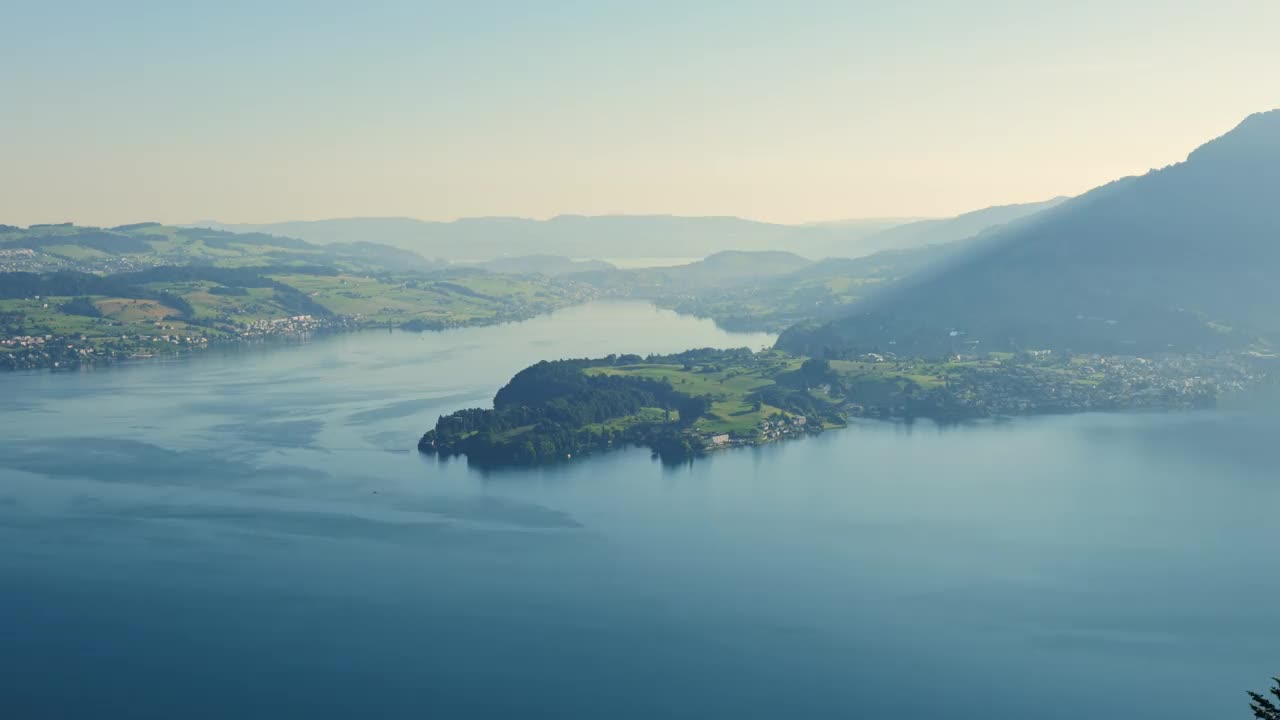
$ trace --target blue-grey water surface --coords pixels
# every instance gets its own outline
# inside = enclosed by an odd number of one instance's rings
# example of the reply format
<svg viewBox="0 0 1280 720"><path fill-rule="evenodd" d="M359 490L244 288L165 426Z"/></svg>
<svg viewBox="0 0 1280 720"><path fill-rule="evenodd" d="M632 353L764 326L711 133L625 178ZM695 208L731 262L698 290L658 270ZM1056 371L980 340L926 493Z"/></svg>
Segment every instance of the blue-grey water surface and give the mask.
<svg viewBox="0 0 1280 720"><path fill-rule="evenodd" d="M634 304L597 304L514 325L426 334L367 332L68 373L29 372L0 377L0 718L826 718L1245 718L1244 692L1280 671L1280 444L1277 424L1252 411L1056 417L949 427L872 423L774 446L724 452L682 467L665 468L642 450L621 451L550 468L484 473L413 452L415 439L441 413L486 403L513 372L541 358L768 344L770 337L725 334L709 323Z"/></svg>

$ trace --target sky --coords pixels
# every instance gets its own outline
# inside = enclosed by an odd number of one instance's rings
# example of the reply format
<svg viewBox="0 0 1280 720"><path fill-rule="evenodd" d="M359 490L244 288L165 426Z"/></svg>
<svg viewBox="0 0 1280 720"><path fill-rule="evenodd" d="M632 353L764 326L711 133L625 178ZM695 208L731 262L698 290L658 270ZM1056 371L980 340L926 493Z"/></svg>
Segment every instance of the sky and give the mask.
<svg viewBox="0 0 1280 720"><path fill-rule="evenodd" d="M942 216L987 206L1076 194L1112 179L1172 163L1253 112L1280 107L1280 3L1275 0L906 0L865 2L643 1L301 2L79 2L0 0L0 223L258 222L364 216L435 218L620 214L733 215L786 223L842 218Z"/></svg>

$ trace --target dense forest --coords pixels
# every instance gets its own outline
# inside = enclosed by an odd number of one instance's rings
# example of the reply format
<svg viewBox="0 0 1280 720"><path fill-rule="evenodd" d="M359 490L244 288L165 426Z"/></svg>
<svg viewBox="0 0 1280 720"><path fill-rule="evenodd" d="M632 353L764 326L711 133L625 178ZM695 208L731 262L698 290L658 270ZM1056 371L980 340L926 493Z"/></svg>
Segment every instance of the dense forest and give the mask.
<svg viewBox="0 0 1280 720"><path fill-rule="evenodd" d="M681 435L681 430L708 410L708 399L677 393L670 384L650 379L585 374L583 368L617 361L613 360L571 360L539 363L520 372L495 395L494 409L467 409L440 418L435 428L426 433L419 444L420 451L465 455L481 464L526 464L556 460L625 443L648 444L667 457L684 457L695 450ZM662 422L609 426L609 421L639 414L648 407L662 411Z"/></svg>
<svg viewBox="0 0 1280 720"><path fill-rule="evenodd" d="M590 368L634 368L638 366L670 366L673 374L698 368L707 373L718 373L726 367L751 367L758 359L749 349L702 349L662 356L613 355L598 359L544 361L518 372L495 396L493 409L466 409L440 418L434 428L423 435L418 447L422 452L465 456L481 465L546 463L627 444L649 447L665 460L679 461L704 451L707 442L693 427L711 411L713 397L705 393L682 392L664 377L584 372ZM833 410L807 393L809 385L826 381L831 374L826 362L814 361L797 370L777 373L778 384L771 384L745 396L759 411L761 403L816 420L818 426Z"/></svg>

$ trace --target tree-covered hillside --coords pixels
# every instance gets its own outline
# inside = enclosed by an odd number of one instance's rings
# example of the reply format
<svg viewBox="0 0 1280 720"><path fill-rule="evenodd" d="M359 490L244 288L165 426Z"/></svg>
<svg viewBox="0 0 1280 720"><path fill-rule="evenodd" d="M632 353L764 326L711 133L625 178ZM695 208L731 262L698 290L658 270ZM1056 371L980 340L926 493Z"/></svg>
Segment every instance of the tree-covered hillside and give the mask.
<svg viewBox="0 0 1280 720"><path fill-rule="evenodd" d="M282 265L325 265L347 269L426 270L435 266L415 253L383 245L365 242L320 246L294 238L256 233L241 234L198 228L181 228L152 223L139 223L108 228L84 227L68 224L34 225L28 228L0 227L0 271L31 271L76 270L91 272L124 272L162 265L207 265L221 267L248 267Z"/></svg>
<svg viewBox="0 0 1280 720"><path fill-rule="evenodd" d="M1251 116L1233 131L1193 152L1186 162L1112 183L988 236L949 263L909 279L842 320L797 327L783 334L778 345L789 350L838 356L871 351L925 354L1049 347L1104 352L1193 351L1242 346L1280 339L1280 207L1280 110Z"/></svg>
<svg viewBox="0 0 1280 720"><path fill-rule="evenodd" d="M493 409L466 409L440 418L418 443L421 451L446 455L461 454L480 465L527 464L560 461L582 454L630 444L648 446L667 460L682 459L720 445L807 431L843 421L834 402L809 392L821 381L801 360L776 353L753 353L746 348L734 350L699 349L671 356L610 356L606 358L542 362L521 371L495 395Z"/></svg>
<svg viewBox="0 0 1280 720"><path fill-rule="evenodd" d="M597 292L589 286L555 278L500 275L473 269L449 269L432 272L354 273L327 266L297 265L222 267L203 265L165 265L106 275L73 271L0 273L0 369L74 366L120 358L174 352L217 342L337 328L382 327L427 330L519 320L591 299Z"/></svg>

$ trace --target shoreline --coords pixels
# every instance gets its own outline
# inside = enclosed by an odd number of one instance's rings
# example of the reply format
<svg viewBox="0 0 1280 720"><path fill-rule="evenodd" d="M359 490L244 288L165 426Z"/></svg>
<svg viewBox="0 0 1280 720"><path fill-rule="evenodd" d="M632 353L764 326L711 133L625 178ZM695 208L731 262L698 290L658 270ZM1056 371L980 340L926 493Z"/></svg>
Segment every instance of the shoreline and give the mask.
<svg viewBox="0 0 1280 720"><path fill-rule="evenodd" d="M478 466L553 464L627 445L646 446L665 460L681 461L733 447L758 446L841 428L861 419L911 423L918 419L946 426L985 420L1088 413L1177 412L1218 407L1219 401L1251 392L1273 378L1276 363L1248 355L1184 356L1153 358L1031 355L1034 359L1007 357L960 361L898 360L857 363L818 360L776 351L702 349L666 356L623 356L542 362L519 371L496 395L492 409L470 408L444 415L419 439L418 450L426 454L461 455Z"/></svg>
<svg viewBox="0 0 1280 720"><path fill-rule="evenodd" d="M0 374L11 372L62 372L81 371L127 363L138 363L202 355L216 348L246 347L273 342L299 341L314 337L381 330L396 331L417 334L522 323L586 303L574 303L518 317L486 318L428 326L415 326L412 321L396 325L362 321L350 316L318 320L304 328L256 335L238 335L208 339L203 342L182 344L164 340L153 341L157 344L176 345L172 348L150 348L145 343L134 349L112 349L108 352L85 355L42 357L43 362L20 364L4 362L17 351L0 352ZM41 336L38 347L75 345L59 349L77 350L90 349L93 341L63 336Z"/></svg>
<svg viewBox="0 0 1280 720"><path fill-rule="evenodd" d="M629 449L649 450L652 459L657 459L668 465L687 464L725 452L778 445L789 442L847 430L859 425L894 425L909 428L919 422L928 422L939 428L957 427L970 425L1010 423L1016 421L1089 415L1106 416L1135 415L1177 415L1184 416L1223 410L1217 403L1201 406L1160 407L1140 405L1102 409L1068 410L1049 410L1012 414L956 416L911 415L849 416L844 424L809 427L802 431L783 435L708 445L692 453L664 457L661 452L641 442L629 441L603 447L592 448L562 459L538 462L496 462L474 459L466 453L424 447L421 440L416 448L421 455L434 456L445 461L462 457L468 466L484 472L557 466Z"/></svg>

